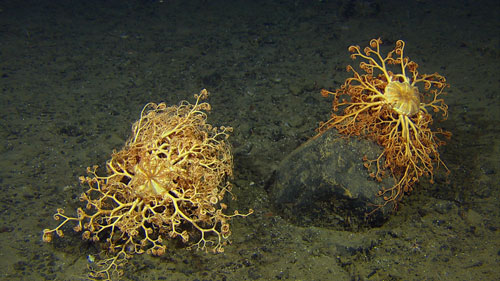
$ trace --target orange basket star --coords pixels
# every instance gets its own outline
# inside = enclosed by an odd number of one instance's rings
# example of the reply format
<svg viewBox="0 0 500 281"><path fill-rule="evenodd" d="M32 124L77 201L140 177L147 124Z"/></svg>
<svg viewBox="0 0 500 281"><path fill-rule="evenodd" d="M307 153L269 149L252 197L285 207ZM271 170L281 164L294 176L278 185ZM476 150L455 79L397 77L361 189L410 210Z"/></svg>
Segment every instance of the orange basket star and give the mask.
<svg viewBox="0 0 500 281"><path fill-rule="evenodd" d="M96 242L101 241L102 246L107 249L103 254L104 258L91 262L88 279L93 280L109 280L123 276L123 267L132 255L146 253L159 256L166 253L168 240L177 238L191 248L222 253L231 234L230 221L233 217L245 217L252 213L242 214L235 210L233 214L224 214L227 206L223 201L225 194L231 192L231 184L228 179L232 176L233 162L231 148L227 140L232 128L223 126L217 127L208 124L206 112L210 110L210 104L201 101L208 97L208 92L204 88L197 96L194 105L184 101L178 106L168 106L164 103L148 103L141 112L140 119L133 124L131 136L120 151L114 152L106 164L107 174L98 176L97 166L87 168L89 176L81 176L80 182L88 187L80 198L86 208L78 208L75 216L66 216L63 209L59 208L53 218L61 222L55 228L43 230L43 241L52 242L54 235L64 237L63 228L67 223L75 223L74 231L81 232L84 239Z"/></svg>
<svg viewBox="0 0 500 281"><path fill-rule="evenodd" d="M445 78L438 74L419 74L418 64L404 56L405 41L398 40L394 48L384 58L379 51L382 42L379 38L370 40L370 46L361 51L360 46L350 46L351 59L363 59L359 66L363 73L348 65L347 70L353 73L353 77L347 79L343 85L335 91L321 90L324 97L333 96L333 111L330 119L320 124L318 130L320 134L331 128L335 128L342 134L348 136L364 136L375 141L384 149L377 159L364 159L367 169L376 164L376 170L369 174L380 182L388 169L396 180L393 186L381 189L377 195L383 197L385 204L379 205L375 210L390 203L396 206L406 193L412 191L414 185L423 176L429 177L432 184L434 167L441 165L450 172L439 156L438 147L445 143L438 135L450 137L451 133L440 129L432 130L430 127L433 122L433 114L439 114L444 121L447 117L448 108L441 96L448 85Z"/></svg>

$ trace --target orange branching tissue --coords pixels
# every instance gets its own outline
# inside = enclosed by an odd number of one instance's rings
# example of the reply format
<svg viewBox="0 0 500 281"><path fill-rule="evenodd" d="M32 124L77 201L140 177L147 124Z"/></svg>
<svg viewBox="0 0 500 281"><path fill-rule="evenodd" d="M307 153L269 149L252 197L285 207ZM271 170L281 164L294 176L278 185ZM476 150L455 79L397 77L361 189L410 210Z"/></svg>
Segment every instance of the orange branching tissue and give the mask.
<svg viewBox="0 0 500 281"><path fill-rule="evenodd" d="M370 169L375 164L374 170L370 175L380 182L388 170L394 178L394 186L384 187L377 194L383 198L385 203L374 210L391 203L396 206L405 193L409 193L422 176L428 177L432 184L434 168L441 165L450 172L441 159L437 148L445 143L439 136L449 138L452 133L439 129L432 130L433 114L446 120L449 109L441 97L448 86L445 78L438 74L419 74L417 63L404 56L405 41L398 40L394 48L384 57L379 49L382 43L381 39L371 39L369 46L362 49L358 46L350 46L351 59L362 59L359 65L360 71L349 65L346 69L354 74L336 91L321 90L324 97L333 96L333 111L330 119L320 124L318 130L319 134L331 128L337 129L339 133L348 136L363 136L376 141L384 150L377 159L364 158L365 166Z"/></svg>
<svg viewBox="0 0 500 281"><path fill-rule="evenodd" d="M227 140L228 134L233 130L229 127L214 127L206 123L206 111L210 110L210 104L200 101L208 97L208 92L204 89L197 96L195 105L184 101L180 105L167 107L165 103L156 104L150 103L145 106L141 113L140 119L132 125L132 134L122 150L113 153L111 158L106 164L107 175L98 175L97 166L88 169L89 176L81 177L80 181L89 188L80 196L86 207L77 209L77 215L73 217L65 214L63 209L58 209L53 218L61 222L56 228L43 230L43 241L50 242L55 234L63 237L63 226L70 222L76 223L74 230L82 233L83 238L93 241L102 241L109 255L100 259L90 266L89 278L95 280L108 280L123 274L121 266L133 255L146 252L155 255L163 255L166 251L166 240L177 238L189 246L204 250L210 249L215 252L222 252L231 233L229 221L234 216L247 216L252 210L247 214L241 214L237 211L229 215L223 212L228 206L222 202L225 194L231 190L231 185L228 180L232 175L232 154Z"/></svg>

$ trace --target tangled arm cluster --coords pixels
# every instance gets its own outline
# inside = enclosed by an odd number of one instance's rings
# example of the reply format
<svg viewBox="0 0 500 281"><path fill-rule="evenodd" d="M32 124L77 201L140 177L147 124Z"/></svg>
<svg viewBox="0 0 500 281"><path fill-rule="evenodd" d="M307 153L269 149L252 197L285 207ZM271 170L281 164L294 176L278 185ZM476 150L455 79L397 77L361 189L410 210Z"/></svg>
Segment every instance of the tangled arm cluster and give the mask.
<svg viewBox="0 0 500 281"><path fill-rule="evenodd" d="M53 218L62 222L55 228L43 230L43 240L50 243L54 234L63 237L62 227L69 222L76 222L75 231L83 231L83 238L95 241L103 241L112 256L98 261L91 269L90 279L110 279L114 276L123 274L120 267L131 255L146 252L155 255L163 255L166 250L164 240L178 237L190 247L195 247L203 250L210 249L215 252L222 252L231 233L229 222L231 217L249 215L235 212L229 216L223 212L227 207L222 201L226 192L232 190L228 179L232 174L232 154L227 140L228 134L232 129L228 127L213 127L206 123L206 111L210 110L210 104L200 101L209 95L205 89L199 95L195 95L196 103L183 102L179 105L167 107L164 103L146 105L142 111L140 119L133 124L132 135L122 150L113 153L112 158L106 163L107 175L99 176L96 171L98 166L88 168L89 176L80 178L80 181L88 186L88 190L82 194L80 199L86 204L86 208L78 208L76 217L66 216L63 209L58 209Z"/></svg>

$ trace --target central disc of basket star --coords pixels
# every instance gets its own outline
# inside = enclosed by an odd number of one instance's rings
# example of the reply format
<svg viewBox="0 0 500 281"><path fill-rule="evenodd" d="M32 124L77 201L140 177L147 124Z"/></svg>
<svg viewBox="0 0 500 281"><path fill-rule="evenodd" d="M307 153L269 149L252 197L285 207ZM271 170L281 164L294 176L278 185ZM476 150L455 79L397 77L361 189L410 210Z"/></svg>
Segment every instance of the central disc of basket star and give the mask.
<svg viewBox="0 0 500 281"><path fill-rule="evenodd" d="M420 104L420 98L418 88L409 84L408 82L391 81L386 87L384 92L384 96L387 103L391 105L392 109L399 114L409 116L413 116L419 112Z"/></svg>

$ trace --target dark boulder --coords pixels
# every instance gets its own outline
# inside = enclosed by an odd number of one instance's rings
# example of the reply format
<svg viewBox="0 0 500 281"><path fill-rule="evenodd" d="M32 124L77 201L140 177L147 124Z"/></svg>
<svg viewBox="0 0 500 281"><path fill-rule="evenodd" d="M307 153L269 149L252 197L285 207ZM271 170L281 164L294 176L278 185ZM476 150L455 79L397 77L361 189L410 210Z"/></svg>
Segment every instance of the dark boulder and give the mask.
<svg viewBox="0 0 500 281"><path fill-rule="evenodd" d="M368 169L363 166L363 156L373 159L378 157L382 151L380 147L371 141L355 137L342 137L334 130L329 130L303 144L283 160L276 171L269 186L270 196L274 204L275 210L286 219L296 225L326 227L336 229L348 229L355 230L368 227L379 226L385 222L392 208L392 203L368 215L376 206L384 203L383 199L375 195L383 186L388 187L393 186L393 178L385 178L382 184L370 177Z"/></svg>

